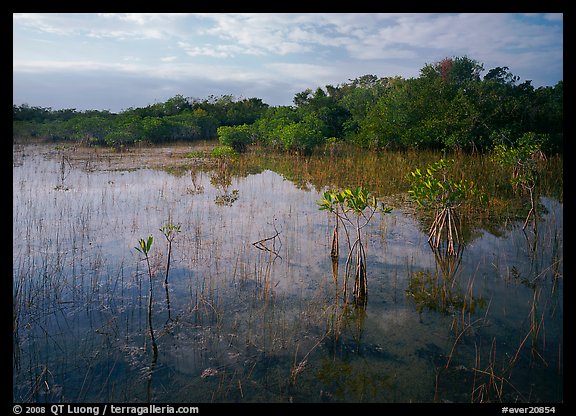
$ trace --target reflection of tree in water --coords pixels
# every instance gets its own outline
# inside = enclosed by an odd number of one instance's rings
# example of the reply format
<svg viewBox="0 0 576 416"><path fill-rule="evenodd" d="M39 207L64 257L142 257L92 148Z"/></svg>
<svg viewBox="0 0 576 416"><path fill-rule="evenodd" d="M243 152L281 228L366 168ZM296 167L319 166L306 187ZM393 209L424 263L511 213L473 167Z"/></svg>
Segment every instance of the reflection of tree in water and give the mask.
<svg viewBox="0 0 576 416"><path fill-rule="evenodd" d="M229 189L232 183L232 175L230 170L225 166L219 168L214 175L210 179L210 183L221 193L215 197L215 203L220 206L232 206L234 202L238 199L239 195L239 191L235 189L230 192Z"/></svg>
<svg viewBox="0 0 576 416"><path fill-rule="evenodd" d="M71 171L72 167L72 166L68 157L68 156L63 153L62 152L62 156L60 166L60 183L56 186L53 188L56 190L61 190L66 191L70 190L70 188L64 184L65 180ZM69 169L67 171L67 165Z"/></svg>
<svg viewBox="0 0 576 416"><path fill-rule="evenodd" d="M363 334L366 315L366 303L351 302L346 293L346 285L339 287L339 265L338 258L332 258L332 274L334 286L334 298L332 304L327 305L329 312L327 316L327 332L332 343L332 348L335 350L345 334L351 336L354 342L356 351L360 350L362 334Z"/></svg>
<svg viewBox="0 0 576 416"><path fill-rule="evenodd" d="M204 192L204 186L198 183L197 184L198 178L198 170L196 169L191 169L190 172L191 182L192 186L186 188L187 193L194 195L195 194L199 194Z"/></svg>
<svg viewBox="0 0 576 416"><path fill-rule="evenodd" d="M436 262L436 271L416 271L410 276L407 291L407 295L415 301L417 312L422 313L426 309L446 314L453 314L460 311L464 313L474 313L477 308L485 308L486 300L482 298L473 298L472 293L472 283L464 290L460 287L459 271L463 250L460 245L456 255L448 255L445 251L432 248Z"/></svg>
<svg viewBox="0 0 576 416"><path fill-rule="evenodd" d="M393 375L382 370L382 364L375 366L368 360L352 360L325 356L321 360L317 374L318 379L322 382L325 387L319 393L319 398L321 402L364 401L362 402L380 401L383 394L393 391L395 386Z"/></svg>
<svg viewBox="0 0 576 416"><path fill-rule="evenodd" d="M560 301L558 288L559 280L562 276L561 265L563 260L558 238L558 231L550 228L547 235L537 227L537 221L541 216L534 212L533 219L532 237L529 236L525 229L528 222L529 215L524 224L522 230L527 246L526 252L530 260L530 269L519 268L514 265L508 268L508 277L520 283L532 291L532 299L528 316L529 328L513 360L514 362L519 357L520 351L530 338L531 340L531 357L536 359L547 365L543 355L547 345L551 342L546 340L545 330L543 332L545 315L554 314ZM542 210L547 211L543 205ZM544 290L545 295L541 296Z"/></svg>
<svg viewBox="0 0 576 416"><path fill-rule="evenodd" d="M215 199L215 203L220 206L232 206L234 202L238 199L238 195L239 191L233 189L231 193L226 192L222 195L218 195Z"/></svg>
<svg viewBox="0 0 576 416"><path fill-rule="evenodd" d="M319 393L319 398L321 402L344 401L369 401L378 400L393 389L394 383L391 375L381 371L390 361L396 359L393 354L386 352L384 348L378 344L367 341L364 335L367 316L366 303L358 303L345 294L343 276L339 274L339 265L338 258L332 257L331 272L332 270L333 296L331 300L326 306L326 332L322 340L329 354L322 356L319 366L315 375L323 384L323 388ZM369 356L381 357L382 361L376 363L365 358Z"/></svg>

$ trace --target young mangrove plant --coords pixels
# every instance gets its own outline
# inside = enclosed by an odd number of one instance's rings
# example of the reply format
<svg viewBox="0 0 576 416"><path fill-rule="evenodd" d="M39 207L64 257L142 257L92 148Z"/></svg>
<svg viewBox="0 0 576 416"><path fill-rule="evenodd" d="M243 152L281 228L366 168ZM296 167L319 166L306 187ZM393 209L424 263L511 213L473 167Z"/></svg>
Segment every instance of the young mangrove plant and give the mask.
<svg viewBox="0 0 576 416"><path fill-rule="evenodd" d="M428 232L428 241L433 249L438 250L442 242L446 241L446 254L455 256L461 248L460 223L457 210L461 205L475 201L483 202L485 197L477 188L473 182L464 179L456 180L448 177L449 169L453 161L441 159L429 165L423 172L418 168L408 174L407 178L411 184L408 194L420 207L434 210L434 218Z"/></svg>
<svg viewBox="0 0 576 416"><path fill-rule="evenodd" d="M169 284L168 283L168 277L170 265L172 248L172 243L177 233L181 233L181 226L173 224L169 221L161 227L160 230L165 237L168 243L168 250L167 263L165 277L165 285Z"/></svg>
<svg viewBox="0 0 576 416"><path fill-rule="evenodd" d="M336 223L333 232L331 251L332 259L339 257L338 240L338 222L342 224L346 233L349 250L345 268L344 296L346 297L347 281L351 273L353 261L355 261L354 272L354 285L353 294L356 304L362 306L366 306L367 298L366 254L362 238L362 229L368 225L379 207L376 197L360 185L354 189L347 189L337 192L324 192L323 197L317 202L320 210L326 210L334 215ZM353 227L356 232L356 238L351 244L347 226ZM380 204L382 214L390 213L392 209Z"/></svg>
<svg viewBox="0 0 576 416"><path fill-rule="evenodd" d="M339 209L340 211L339 193L325 191L322 198L317 202L320 210L325 210L334 215L335 224L333 230L330 255L334 259L338 259L339 255L339 237L338 233L339 229L339 222L341 221Z"/></svg>
<svg viewBox="0 0 576 416"><path fill-rule="evenodd" d="M139 239L139 247L134 247L136 250L144 255L147 265L150 286L149 287L149 293L148 316L148 323L149 329L152 345L154 355L157 355L158 352L156 343L154 333L152 322L152 312L153 290L153 275L150 263L149 254L151 247L153 243L153 236L150 234L147 240Z"/></svg>
<svg viewBox="0 0 576 416"><path fill-rule="evenodd" d="M539 143L530 142L531 135L528 133L519 140L518 145L514 147L503 144L496 145L492 151L493 160L502 165L507 166L512 168L510 183L511 183L514 190L521 189L529 194L530 202L531 206L523 226L523 230L525 229L531 216L533 216L535 225L537 220L536 199L535 190L538 179L538 162L545 158Z"/></svg>

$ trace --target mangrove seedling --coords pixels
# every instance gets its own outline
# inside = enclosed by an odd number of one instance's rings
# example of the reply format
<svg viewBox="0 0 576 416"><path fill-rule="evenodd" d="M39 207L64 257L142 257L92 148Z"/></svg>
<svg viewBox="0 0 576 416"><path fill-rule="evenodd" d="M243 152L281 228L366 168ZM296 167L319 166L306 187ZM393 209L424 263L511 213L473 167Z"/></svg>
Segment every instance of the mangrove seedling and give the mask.
<svg viewBox="0 0 576 416"><path fill-rule="evenodd" d="M338 234L340 218L339 211L340 206L338 200L337 194L329 191L325 191L322 198L317 202L320 210L325 210L334 215L335 223L333 230L331 248L330 254L333 259L337 259L339 256L339 238Z"/></svg>
<svg viewBox="0 0 576 416"><path fill-rule="evenodd" d="M531 216L533 216L535 225L537 217L535 190L538 178L538 161L543 159L544 157L540 144L529 142L533 134L527 133L520 139L520 143L515 147L502 144L496 145L492 151L493 160L502 165L511 167L512 170L510 182L515 190L519 187L524 191L528 192L531 206L523 226L523 230L525 229Z"/></svg>
<svg viewBox="0 0 576 416"><path fill-rule="evenodd" d="M168 243L168 253L166 270L164 282L166 286L168 283L168 277L170 265L172 248L172 243L177 233L181 233L181 226L173 224L169 221L161 227L160 230L165 237Z"/></svg>
<svg viewBox="0 0 576 416"><path fill-rule="evenodd" d="M149 257L149 253L151 249L153 242L153 236L150 234L147 240L139 239L139 246L134 247L136 250L144 255L147 265L150 285L149 290L148 318L148 322L153 351L154 355L157 355L158 352L156 343L154 333L152 322L152 312L153 290L153 275L150 263Z"/></svg>
<svg viewBox="0 0 576 416"><path fill-rule="evenodd" d="M151 235L150 234L147 240L141 239L139 239L139 247L134 247L136 250L143 254L144 254L146 262L147 262L148 270L150 279L152 279L152 273L148 253L150 252L153 241L153 236Z"/></svg>
<svg viewBox="0 0 576 416"><path fill-rule="evenodd" d="M360 185L354 189L346 189L339 192L325 192L322 198L317 202L320 210L326 210L335 215L336 223L333 232L331 255L333 259L338 257L338 222L342 223L347 236L348 246L350 250L346 261L344 289L346 295L347 280L352 268L352 258L355 258L353 295L357 305L365 306L367 301L366 253L363 245L361 231L371 220L378 209L376 197ZM351 245L347 225L353 226L356 231L356 238ZM381 204L381 213L390 213L392 209Z"/></svg>
<svg viewBox="0 0 576 416"><path fill-rule="evenodd" d="M456 255L461 247L460 230L460 223L457 211L462 204L471 202L476 196L482 202L485 196L479 192L473 182L464 179L456 180L448 177L449 169L453 161L448 161L443 158L429 165L423 172L418 168L408 174L407 178L411 184L408 194L420 207L434 210L434 218L428 232L428 242L432 248L438 250L442 242L446 241L446 251L448 255Z"/></svg>

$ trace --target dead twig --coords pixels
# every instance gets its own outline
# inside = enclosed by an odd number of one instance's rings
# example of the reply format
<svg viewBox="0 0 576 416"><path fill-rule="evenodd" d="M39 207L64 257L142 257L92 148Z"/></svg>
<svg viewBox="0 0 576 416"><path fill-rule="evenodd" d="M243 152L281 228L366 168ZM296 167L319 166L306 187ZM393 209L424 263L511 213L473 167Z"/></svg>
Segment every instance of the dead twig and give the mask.
<svg viewBox="0 0 576 416"><path fill-rule="evenodd" d="M275 235L262 239L252 243L253 246L261 250L269 252L275 256L275 258L283 258L279 255L279 251L282 246L281 238L279 237L280 233L274 224ZM272 249L266 246L265 242L272 241ZM281 246L276 249L276 238Z"/></svg>

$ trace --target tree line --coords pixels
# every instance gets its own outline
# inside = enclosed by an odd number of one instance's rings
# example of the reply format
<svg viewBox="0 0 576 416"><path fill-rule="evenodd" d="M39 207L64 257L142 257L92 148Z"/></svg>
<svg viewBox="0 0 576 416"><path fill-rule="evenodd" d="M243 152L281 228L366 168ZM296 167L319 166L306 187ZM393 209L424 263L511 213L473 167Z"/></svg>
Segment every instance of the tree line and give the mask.
<svg viewBox="0 0 576 416"><path fill-rule="evenodd" d="M484 72L483 64L465 56L444 59L421 67L419 77L406 79L400 76L382 77L368 74L338 85L307 89L296 94L291 106L270 106L258 98L235 98L231 95L211 96L205 99L189 98L177 95L162 103L157 103L141 108L130 108L118 113L93 110L80 112L73 109L55 110L27 105L13 106L13 138L36 138L80 141L93 145L121 146L141 142L155 143L218 138L220 142L240 152L255 144L296 152L308 153L319 146L347 142L371 149L436 149L481 151L499 144L512 145L530 140L549 153L561 153L563 149L563 80L552 86L534 88L529 80L522 82L505 67L497 67Z"/></svg>

